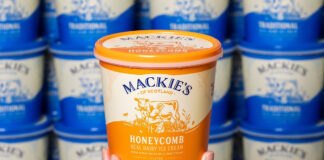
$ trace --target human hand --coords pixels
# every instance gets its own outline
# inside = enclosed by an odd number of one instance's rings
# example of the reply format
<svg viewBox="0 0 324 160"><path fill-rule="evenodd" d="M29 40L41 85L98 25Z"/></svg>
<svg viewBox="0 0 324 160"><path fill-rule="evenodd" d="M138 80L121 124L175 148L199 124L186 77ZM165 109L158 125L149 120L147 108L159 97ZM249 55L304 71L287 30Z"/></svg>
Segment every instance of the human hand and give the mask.
<svg viewBox="0 0 324 160"><path fill-rule="evenodd" d="M119 158L117 156L113 155L110 157L109 156L109 151L108 149L104 149L102 152L102 160L119 160ZM202 157L202 160L214 160L214 153L212 151L208 151L204 153Z"/></svg>

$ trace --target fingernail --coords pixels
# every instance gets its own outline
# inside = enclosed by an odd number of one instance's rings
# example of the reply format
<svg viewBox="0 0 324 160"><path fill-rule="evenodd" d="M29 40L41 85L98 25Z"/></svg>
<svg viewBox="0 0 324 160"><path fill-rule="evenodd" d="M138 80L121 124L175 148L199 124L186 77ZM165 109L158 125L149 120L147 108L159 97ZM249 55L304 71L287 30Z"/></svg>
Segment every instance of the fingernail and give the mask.
<svg viewBox="0 0 324 160"><path fill-rule="evenodd" d="M119 158L117 156L113 155L111 156L111 160L119 160Z"/></svg>

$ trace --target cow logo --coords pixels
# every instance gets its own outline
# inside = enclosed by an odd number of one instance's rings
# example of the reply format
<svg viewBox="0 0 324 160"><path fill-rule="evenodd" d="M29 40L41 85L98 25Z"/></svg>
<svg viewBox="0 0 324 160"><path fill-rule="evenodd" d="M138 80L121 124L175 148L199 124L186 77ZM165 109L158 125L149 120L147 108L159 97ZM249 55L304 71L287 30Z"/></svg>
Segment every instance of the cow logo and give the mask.
<svg viewBox="0 0 324 160"><path fill-rule="evenodd" d="M83 78L79 78L81 85L81 86L83 90L80 95L80 97L87 99L91 102L96 103L102 103L103 101L102 93L102 89L101 80L97 78L89 78L85 77Z"/></svg>
<svg viewBox="0 0 324 160"><path fill-rule="evenodd" d="M177 100L162 101L152 101L148 99L142 98L134 98L138 105L134 108L138 113L135 120L133 122L134 125L140 128L145 129L150 133L166 133L179 132L184 131L189 129L189 124L191 120L190 114L187 114L185 110L180 111L179 104Z"/></svg>
<svg viewBox="0 0 324 160"><path fill-rule="evenodd" d="M208 6L205 0L199 0L201 1L193 0L176 0L174 7L173 15L182 17L185 20L189 21L206 20L210 20L214 11L212 7Z"/></svg>
<svg viewBox="0 0 324 160"><path fill-rule="evenodd" d="M267 77L266 79L268 84L267 85L269 90L266 94L266 98L267 97L274 99L277 102L285 104L290 103L302 103L304 100L304 95L302 90L298 88L298 84L297 80L287 80L279 79L271 77Z"/></svg>
<svg viewBox="0 0 324 160"><path fill-rule="evenodd" d="M20 20L27 16L28 14L26 10L25 10L23 6L17 4L16 0L0 0L0 21L5 21Z"/></svg>
<svg viewBox="0 0 324 160"><path fill-rule="evenodd" d="M88 21L95 20L105 20L110 18L110 15L114 14L111 9L112 8L104 8L103 5L102 0L72 0L73 7L71 13L72 15L77 16L84 20Z"/></svg>
<svg viewBox="0 0 324 160"><path fill-rule="evenodd" d="M282 20L286 19L289 20L293 20L300 19L302 14L303 10L300 6L299 9L296 4L295 0L265 0L266 6L267 7L262 10L263 14L265 14L269 15L273 18L275 19Z"/></svg>
<svg viewBox="0 0 324 160"><path fill-rule="evenodd" d="M0 102L3 103L13 103L27 101L29 97L27 96L29 95L27 90L24 90L20 81L21 80L0 80Z"/></svg>

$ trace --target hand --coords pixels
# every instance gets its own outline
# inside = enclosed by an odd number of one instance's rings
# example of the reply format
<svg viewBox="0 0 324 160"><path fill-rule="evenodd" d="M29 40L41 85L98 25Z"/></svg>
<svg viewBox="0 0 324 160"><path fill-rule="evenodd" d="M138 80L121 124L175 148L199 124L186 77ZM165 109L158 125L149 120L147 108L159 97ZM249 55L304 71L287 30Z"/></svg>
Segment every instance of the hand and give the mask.
<svg viewBox="0 0 324 160"><path fill-rule="evenodd" d="M110 157L109 156L109 151L108 149L104 149L102 153L102 160L119 160L119 158L117 156L113 155ZM202 160L214 160L214 153L212 151L208 151L206 152L205 152L202 158Z"/></svg>

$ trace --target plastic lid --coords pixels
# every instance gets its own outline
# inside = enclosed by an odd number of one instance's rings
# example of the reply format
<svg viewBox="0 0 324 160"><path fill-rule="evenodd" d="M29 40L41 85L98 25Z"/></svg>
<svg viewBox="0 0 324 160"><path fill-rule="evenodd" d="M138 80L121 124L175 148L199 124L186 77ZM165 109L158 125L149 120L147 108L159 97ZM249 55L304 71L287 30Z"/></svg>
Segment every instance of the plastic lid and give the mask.
<svg viewBox="0 0 324 160"><path fill-rule="evenodd" d="M86 46L68 45L63 44L60 42L55 42L50 44L50 52L54 54L61 55L81 56L84 55L89 56L89 55L93 56L93 46Z"/></svg>
<svg viewBox="0 0 324 160"><path fill-rule="evenodd" d="M263 45L249 42L245 41L241 41L239 45L239 49L245 52L254 53L254 54L271 55L289 55L293 56L308 55L319 55L324 54L324 42L308 43L306 43L302 45L272 45L274 46L267 45Z"/></svg>
<svg viewBox="0 0 324 160"><path fill-rule="evenodd" d="M58 135L64 137L76 139L107 139L106 130L106 128L105 127L101 128L92 128L87 130L77 129L70 127L66 126L60 121L61 122L56 122L54 125L54 132Z"/></svg>
<svg viewBox="0 0 324 160"><path fill-rule="evenodd" d="M324 136L324 122L321 122L316 125L307 127L297 127L294 129L289 129L279 128L271 130L272 129L266 129L255 126L252 125L247 122L243 121L244 122L241 122L240 130L245 134L247 134L253 136L265 138L280 139L303 139L320 137Z"/></svg>
<svg viewBox="0 0 324 160"><path fill-rule="evenodd" d="M47 43L45 39L41 38L36 41L28 43L18 44L20 45L14 44L12 44L0 45L0 57L3 56L11 56L26 55L36 53L43 51L47 48Z"/></svg>
<svg viewBox="0 0 324 160"><path fill-rule="evenodd" d="M182 31L156 30L147 30L143 31L133 31L114 34L104 37L97 41L95 48L95 56L102 61L116 65L138 68L154 68L158 69L173 68L182 68L201 65L215 61L223 55L221 43L213 37L197 33Z"/></svg>
<svg viewBox="0 0 324 160"><path fill-rule="evenodd" d="M39 121L33 124L27 125L23 125L21 126L17 125L13 126L4 128L0 128L0 139L5 139L5 140L9 139L13 139L26 138L41 135L48 132L52 130L51 121L48 116L43 116Z"/></svg>
<svg viewBox="0 0 324 160"><path fill-rule="evenodd" d="M214 126L212 125L210 129L210 139L215 139L231 136L235 133L237 132L237 128L238 124L237 121L233 120L229 121L222 125L218 126Z"/></svg>

